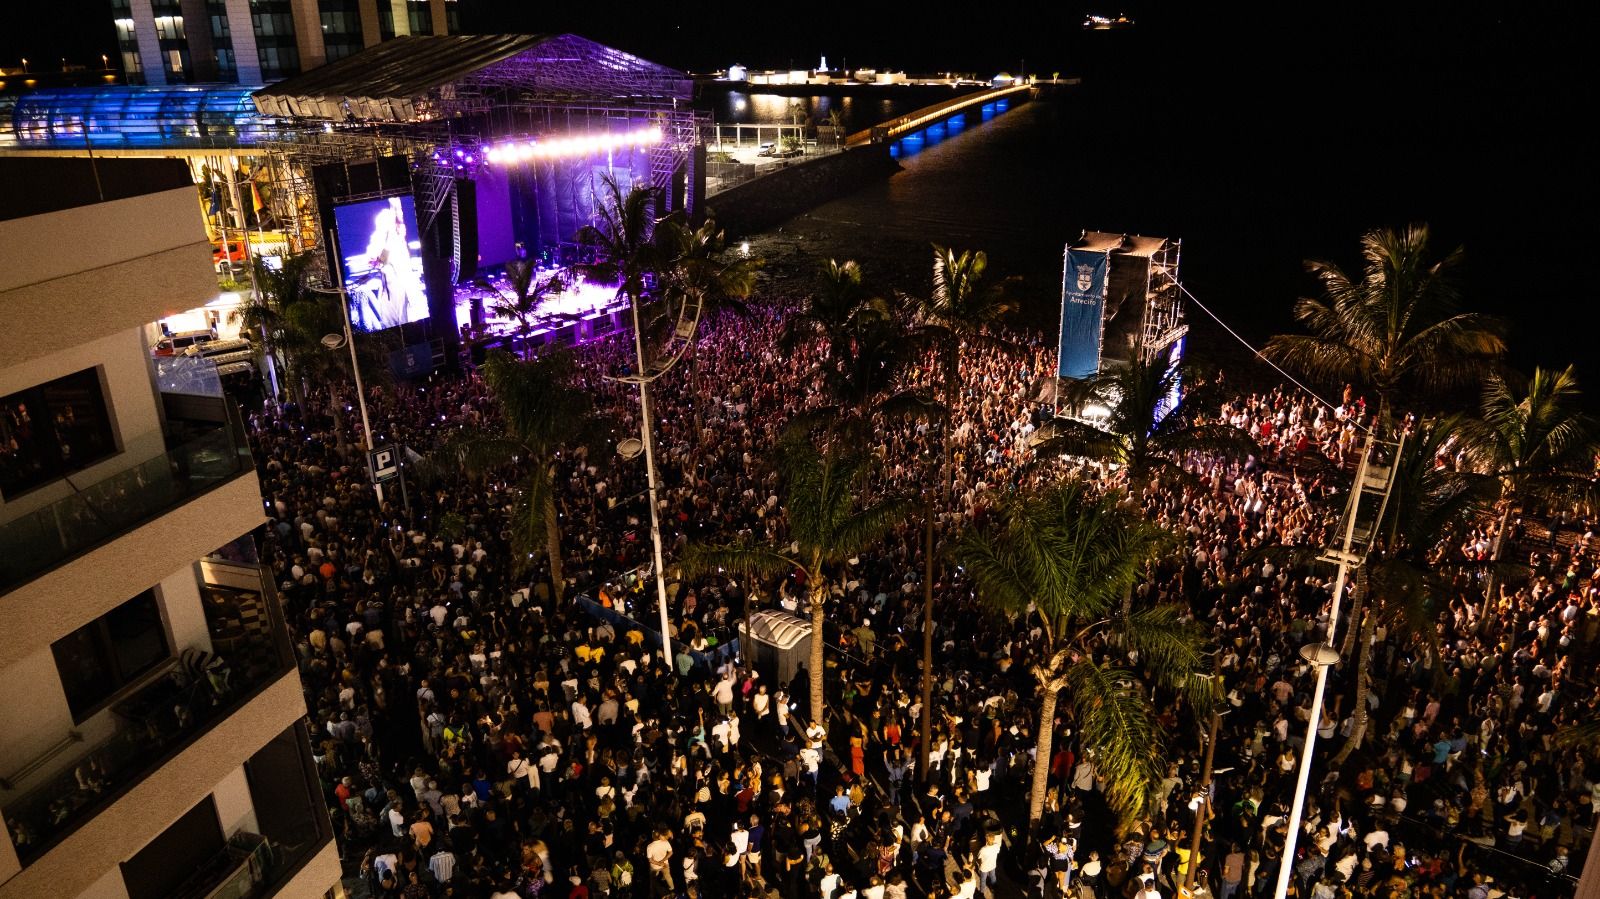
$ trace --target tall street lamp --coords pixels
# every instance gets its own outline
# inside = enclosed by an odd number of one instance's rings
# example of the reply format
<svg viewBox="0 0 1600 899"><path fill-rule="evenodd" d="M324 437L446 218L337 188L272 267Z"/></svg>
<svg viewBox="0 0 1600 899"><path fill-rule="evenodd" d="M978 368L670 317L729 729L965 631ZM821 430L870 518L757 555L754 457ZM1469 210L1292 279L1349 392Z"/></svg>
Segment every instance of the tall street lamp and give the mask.
<svg viewBox="0 0 1600 899"><path fill-rule="evenodd" d="M333 289L312 287L321 292L338 294L344 334L327 334L320 340L324 346L331 350L348 347L351 367L362 422L366 451L370 454L375 448L362 376L354 342L348 304L348 298L338 260L342 258L339 254L337 234L330 236L332 259L331 267L335 281ZM373 483L380 509L384 501L384 492L381 484Z"/></svg>

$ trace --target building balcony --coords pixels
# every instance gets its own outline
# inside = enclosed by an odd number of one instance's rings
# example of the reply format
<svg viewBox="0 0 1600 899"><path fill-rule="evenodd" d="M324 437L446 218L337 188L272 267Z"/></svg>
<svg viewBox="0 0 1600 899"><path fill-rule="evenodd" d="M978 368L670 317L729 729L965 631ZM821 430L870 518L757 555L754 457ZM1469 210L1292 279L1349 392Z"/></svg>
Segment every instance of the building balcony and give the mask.
<svg viewBox="0 0 1600 899"><path fill-rule="evenodd" d="M172 899L263 899L273 896L329 843L331 836L324 827L321 832L308 833L309 839L300 845L286 849L260 834L241 831L230 837L224 849L198 868L172 895Z"/></svg>
<svg viewBox="0 0 1600 899"><path fill-rule="evenodd" d="M157 455L137 462L52 503L0 525L0 596L5 594L230 481L253 473L253 464L246 440L235 425L226 425Z"/></svg>
<svg viewBox="0 0 1600 899"><path fill-rule="evenodd" d="M245 577L253 578L254 591L211 587L206 613L210 650L192 646L177 653L143 679L137 687L116 697L109 707L110 734L86 746L75 731L65 735L46 753L0 775L0 788L21 790L0 808L23 872L159 771L163 770L264 694L299 690L294 658L271 586L258 567L207 561L208 571L226 567L236 585ZM263 722L268 731L282 730L287 722Z"/></svg>

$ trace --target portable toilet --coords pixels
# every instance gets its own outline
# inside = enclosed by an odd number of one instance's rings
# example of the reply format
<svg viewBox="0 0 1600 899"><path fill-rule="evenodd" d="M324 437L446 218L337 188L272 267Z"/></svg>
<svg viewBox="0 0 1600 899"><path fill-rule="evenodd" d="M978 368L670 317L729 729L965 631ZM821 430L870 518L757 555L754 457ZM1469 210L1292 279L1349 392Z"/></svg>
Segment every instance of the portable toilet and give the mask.
<svg viewBox="0 0 1600 899"><path fill-rule="evenodd" d="M769 690L774 691L789 683L797 670L809 657L812 628L810 622L798 616L780 609L762 609L749 617L750 634L746 634L745 620L739 622L740 641L748 641L750 659L769 685Z"/></svg>

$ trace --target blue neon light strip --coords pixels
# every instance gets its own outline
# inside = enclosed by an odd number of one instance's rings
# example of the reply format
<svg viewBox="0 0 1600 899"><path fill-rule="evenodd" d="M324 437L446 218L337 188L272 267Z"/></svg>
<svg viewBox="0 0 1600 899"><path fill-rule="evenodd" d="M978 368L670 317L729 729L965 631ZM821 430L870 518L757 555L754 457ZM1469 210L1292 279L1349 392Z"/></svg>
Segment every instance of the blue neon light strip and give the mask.
<svg viewBox="0 0 1600 899"><path fill-rule="evenodd" d="M250 96L260 85L204 85L120 86L48 89L12 97L0 105L0 144L23 148L80 148L86 145L95 149L190 148L249 146L270 138L276 131L271 120L260 116Z"/></svg>

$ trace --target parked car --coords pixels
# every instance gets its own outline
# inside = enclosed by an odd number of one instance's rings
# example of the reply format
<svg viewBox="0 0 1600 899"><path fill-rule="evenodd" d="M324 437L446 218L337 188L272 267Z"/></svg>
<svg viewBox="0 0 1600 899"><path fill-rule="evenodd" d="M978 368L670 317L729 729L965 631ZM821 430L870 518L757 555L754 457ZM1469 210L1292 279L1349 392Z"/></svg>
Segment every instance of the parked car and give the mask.
<svg viewBox="0 0 1600 899"><path fill-rule="evenodd" d="M152 354L156 356L173 356L183 354L192 347L216 340L216 334L210 330L196 330L171 334L160 339L152 350Z"/></svg>

